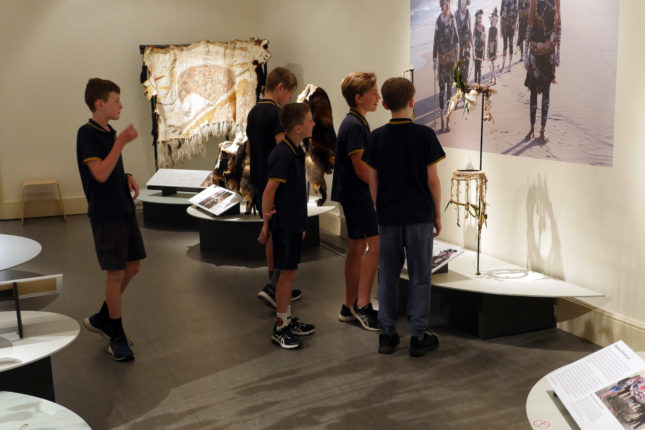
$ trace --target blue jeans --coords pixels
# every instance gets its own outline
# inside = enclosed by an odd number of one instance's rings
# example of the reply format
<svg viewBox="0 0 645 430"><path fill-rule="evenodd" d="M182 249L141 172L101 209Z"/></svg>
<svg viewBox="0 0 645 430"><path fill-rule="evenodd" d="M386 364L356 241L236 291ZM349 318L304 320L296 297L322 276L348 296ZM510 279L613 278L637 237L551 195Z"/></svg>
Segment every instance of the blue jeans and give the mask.
<svg viewBox="0 0 645 430"><path fill-rule="evenodd" d="M400 275L406 256L409 276L407 310L412 335L422 337L424 332L427 328L430 308L431 275L434 223L429 223L387 226L379 226L380 243L379 262L379 287L378 294L379 306L378 319L381 325L383 334L391 335L396 332L396 323L398 319L398 299L399 295L398 284Z"/></svg>

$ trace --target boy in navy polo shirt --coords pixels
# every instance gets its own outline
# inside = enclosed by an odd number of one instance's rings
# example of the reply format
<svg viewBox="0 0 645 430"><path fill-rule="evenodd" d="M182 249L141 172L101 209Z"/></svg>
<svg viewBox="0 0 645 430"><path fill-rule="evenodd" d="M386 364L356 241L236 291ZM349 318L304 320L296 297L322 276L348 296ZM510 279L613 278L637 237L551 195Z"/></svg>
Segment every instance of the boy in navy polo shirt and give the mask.
<svg viewBox="0 0 645 430"><path fill-rule="evenodd" d="M377 315L370 302L371 289L378 265L379 244L377 219L368 184L368 167L360 161L370 133L370 128L365 115L376 110L380 99L376 82L376 77L374 73L354 72L345 77L341 85L341 91L350 108L339 128L335 152L336 156L332 184L332 200L339 202L343 209L349 240L349 245L345 262L345 300L338 317L342 322L358 321L365 330L379 331Z"/></svg>
<svg viewBox="0 0 645 430"><path fill-rule="evenodd" d="M433 238L441 232L440 195L440 182L438 177L436 163L446 156L433 130L426 126L415 124L411 119L413 113L415 88L406 78L390 78L381 86L384 108L391 110L392 118L389 123L377 129L371 135L362 159L371 167L369 174L370 191L375 202L380 232L378 319L381 325L381 333L379 337L379 354L391 354L400 342L396 327L398 316L398 281L406 257L409 277L407 312L411 328L410 356L421 356L438 347L438 338L427 331L430 306L431 266Z"/></svg>
<svg viewBox="0 0 645 430"><path fill-rule="evenodd" d="M284 349L296 349L302 347L302 341L297 337L314 333L315 326L303 323L291 315L291 305L293 284L300 259L300 247L306 229L307 213L307 198L305 174L305 155L301 145L303 139L311 136L314 124L309 106L301 103L286 104L280 111L280 122L287 133L283 140L271 151L268 161L268 182L264 191L262 202L263 210L263 225L259 240L263 243L267 241L269 237L273 237L273 253L275 268L280 271L275 297L276 301L276 318L271 341Z"/></svg>
<svg viewBox="0 0 645 430"><path fill-rule="evenodd" d="M95 78L88 80L85 92L85 101L92 113L92 118L77 131L77 163L88 205L88 211L97 255L101 269L106 271L105 300L99 312L83 320L87 329L111 340L108 350L116 361L132 361L134 356L122 326L121 318L122 312L121 297L129 282L140 269L140 260L147 256L136 218L133 200L138 196L139 187L132 175L125 173L121 154L126 144L137 137L137 132L131 124L118 135L108 122L119 119L122 107L119 87L111 81Z"/></svg>
<svg viewBox="0 0 645 430"><path fill-rule="evenodd" d="M267 181L267 160L270 152L284 137L285 132L280 124L279 117L280 107L289 102L297 85L297 79L291 71L283 67L277 67L267 75L265 97L258 102L248 114L246 131L248 139L247 149L250 159L250 168L251 182L255 190L255 204L262 213L262 197ZM258 297L272 307L276 308L275 295L275 290L279 275L279 271L274 271L272 241L270 237L266 244L266 259L270 282L258 293ZM297 300L301 298L301 290L293 290L292 300Z"/></svg>

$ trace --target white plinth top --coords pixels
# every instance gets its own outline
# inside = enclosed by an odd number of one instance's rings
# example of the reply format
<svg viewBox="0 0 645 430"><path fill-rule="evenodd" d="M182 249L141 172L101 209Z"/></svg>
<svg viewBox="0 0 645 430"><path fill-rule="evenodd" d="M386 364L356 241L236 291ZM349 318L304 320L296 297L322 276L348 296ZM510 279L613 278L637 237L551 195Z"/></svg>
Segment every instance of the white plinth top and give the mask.
<svg viewBox="0 0 645 430"><path fill-rule="evenodd" d="M37 242L31 239L19 236L0 234L0 270L4 270L26 262L37 256L42 251L42 246Z"/></svg>
<svg viewBox="0 0 645 430"><path fill-rule="evenodd" d="M262 219L256 214L255 215L251 214L247 215L243 213L245 209L245 202L240 203L241 214L236 215L226 215L218 216L210 215L194 206L187 207L187 213L194 217L206 220L215 221L225 221L229 222L233 221L238 222L249 222L262 223ZM335 206L329 205L317 206L316 202L317 198L315 197L311 197L307 205L308 217L317 216L332 210Z"/></svg>
<svg viewBox="0 0 645 430"><path fill-rule="evenodd" d="M51 355L65 347L79 335L79 324L73 319L64 315L49 312L31 311L21 311L24 338L20 339L18 335L16 313L12 311L0 312L0 372L8 370L31 363Z"/></svg>
<svg viewBox="0 0 645 430"><path fill-rule="evenodd" d="M449 269L448 273L436 273L432 275L432 284L442 287L465 291L489 294L532 297L585 297L604 296L602 294L574 284L551 278L545 275L484 255L480 253L480 269L481 275L476 275L476 252L465 249L463 254L457 257L448 264Z"/></svg>
<svg viewBox="0 0 645 430"><path fill-rule="evenodd" d="M137 199L143 202L152 203L182 205L188 205L192 204L187 201L198 193L192 192L184 192L180 191L174 194L166 196L162 196L162 190L158 190L143 188L139 192Z"/></svg>
<svg viewBox="0 0 645 430"><path fill-rule="evenodd" d="M527 416L532 428L536 429L565 430L578 430L579 428L562 403L555 397L553 389L547 379L548 375L544 375L533 387L529 393L526 403L526 410ZM645 359L645 352L636 352L640 357Z"/></svg>
<svg viewBox="0 0 645 430"><path fill-rule="evenodd" d="M81 418L73 412L58 404L44 399L28 395L4 391L0 391L0 421L3 429L27 430L48 429L75 430L90 429L90 426Z"/></svg>

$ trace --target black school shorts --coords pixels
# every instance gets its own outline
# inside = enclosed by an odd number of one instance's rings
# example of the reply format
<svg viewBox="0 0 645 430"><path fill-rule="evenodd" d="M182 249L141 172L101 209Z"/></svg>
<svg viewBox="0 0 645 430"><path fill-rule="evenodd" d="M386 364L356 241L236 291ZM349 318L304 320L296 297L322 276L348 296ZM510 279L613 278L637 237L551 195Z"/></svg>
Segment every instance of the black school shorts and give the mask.
<svg viewBox="0 0 645 430"><path fill-rule="evenodd" d="M365 200L359 200L361 201L341 202L347 227L348 235L349 239L362 239L378 235L378 223L375 209L371 201Z"/></svg>
<svg viewBox="0 0 645 430"><path fill-rule="evenodd" d="M122 270L126 268L126 263L130 261L136 261L146 258L146 253L141 233L137 221L135 213L131 214L103 219L90 219L98 261L102 270Z"/></svg>
<svg viewBox="0 0 645 430"><path fill-rule="evenodd" d="M300 261L300 257L302 238L302 232L290 233L278 228L271 229L271 233L273 242L273 249L274 265L276 270L297 270Z"/></svg>

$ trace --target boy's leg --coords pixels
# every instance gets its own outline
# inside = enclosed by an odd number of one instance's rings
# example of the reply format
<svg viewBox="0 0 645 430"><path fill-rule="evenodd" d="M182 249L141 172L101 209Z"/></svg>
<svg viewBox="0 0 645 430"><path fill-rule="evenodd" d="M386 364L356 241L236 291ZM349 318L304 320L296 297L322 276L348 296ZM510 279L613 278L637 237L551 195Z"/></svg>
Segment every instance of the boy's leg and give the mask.
<svg viewBox="0 0 645 430"><path fill-rule="evenodd" d="M344 304L350 309L358 299L358 294L362 262L367 245L366 239L350 239L345 262L345 291L346 295Z"/></svg>
<svg viewBox="0 0 645 430"><path fill-rule="evenodd" d="M411 329L411 335L421 339L427 328L430 308L431 275L433 239L433 223L428 223L405 225L405 238L409 280L408 291L407 311Z"/></svg>
<svg viewBox="0 0 645 430"><path fill-rule="evenodd" d="M367 250L364 255L360 267L360 275L358 287L358 293L357 306L360 308L365 306L371 303L371 290L378 266L379 258L379 236L377 235L366 238Z"/></svg>
<svg viewBox="0 0 645 430"><path fill-rule="evenodd" d="M402 226L380 226L379 276L379 285L378 296L379 304L378 319L381 327L382 334L389 335L396 333L396 323L398 319L398 283L400 275L405 259L405 255L403 244Z"/></svg>
<svg viewBox="0 0 645 430"><path fill-rule="evenodd" d="M298 270L281 270L281 271L276 290L276 311L279 313L287 313L289 306L291 302L291 292L293 287L293 283Z"/></svg>

